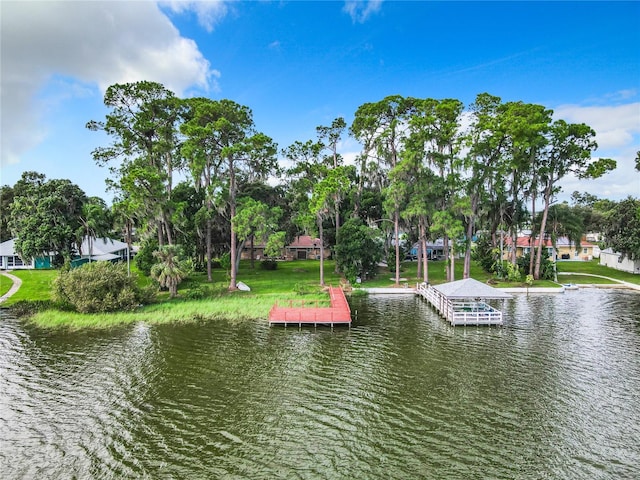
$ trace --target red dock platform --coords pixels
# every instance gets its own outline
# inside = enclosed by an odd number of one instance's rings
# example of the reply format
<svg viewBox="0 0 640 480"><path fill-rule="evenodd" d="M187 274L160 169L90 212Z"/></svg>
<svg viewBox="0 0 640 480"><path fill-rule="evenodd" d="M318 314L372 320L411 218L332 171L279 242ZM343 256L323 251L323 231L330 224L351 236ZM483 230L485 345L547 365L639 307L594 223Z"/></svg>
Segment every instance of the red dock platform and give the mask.
<svg viewBox="0 0 640 480"><path fill-rule="evenodd" d="M299 327L304 324L317 326L319 324L330 325L332 328L334 324L351 324L351 313L349 305L342 289L338 287L329 287L330 301L330 307L315 307L293 306L293 302L289 302L287 306L282 306L277 303L273 306L269 313L269 325L278 324L282 324L286 327L289 324L298 324Z"/></svg>

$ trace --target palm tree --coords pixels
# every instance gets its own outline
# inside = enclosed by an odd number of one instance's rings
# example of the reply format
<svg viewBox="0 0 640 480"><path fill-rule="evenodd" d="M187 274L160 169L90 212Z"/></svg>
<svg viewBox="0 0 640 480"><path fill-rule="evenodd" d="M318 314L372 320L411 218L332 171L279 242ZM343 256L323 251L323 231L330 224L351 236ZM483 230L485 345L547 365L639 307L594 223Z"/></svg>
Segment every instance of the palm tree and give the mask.
<svg viewBox="0 0 640 480"><path fill-rule="evenodd" d="M159 263L153 265L150 272L152 277L164 288L168 288L171 299L177 295L177 288L179 284L188 274L179 258L179 247L175 245L164 245L152 254L159 260Z"/></svg>

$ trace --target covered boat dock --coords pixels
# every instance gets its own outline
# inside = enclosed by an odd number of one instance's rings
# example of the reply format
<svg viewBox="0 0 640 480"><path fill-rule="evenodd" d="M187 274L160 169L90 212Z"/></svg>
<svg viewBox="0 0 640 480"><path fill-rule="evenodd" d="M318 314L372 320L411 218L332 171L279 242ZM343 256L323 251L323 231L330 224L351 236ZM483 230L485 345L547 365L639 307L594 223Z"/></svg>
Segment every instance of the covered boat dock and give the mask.
<svg viewBox="0 0 640 480"><path fill-rule="evenodd" d="M486 303L485 300L494 299L507 299L513 297L507 293L470 278L434 286L423 283L417 285L416 292L424 298L452 325L503 325L503 319L502 312Z"/></svg>

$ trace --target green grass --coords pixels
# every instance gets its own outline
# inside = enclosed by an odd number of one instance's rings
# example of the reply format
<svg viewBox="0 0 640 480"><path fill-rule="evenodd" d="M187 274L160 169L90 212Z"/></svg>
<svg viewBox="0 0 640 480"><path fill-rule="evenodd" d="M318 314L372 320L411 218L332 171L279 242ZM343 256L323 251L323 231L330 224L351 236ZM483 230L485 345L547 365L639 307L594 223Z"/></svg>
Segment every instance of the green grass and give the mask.
<svg viewBox="0 0 640 480"><path fill-rule="evenodd" d="M0 296L1 296L7 293L11 287L13 283L12 280L7 277L3 275L0 275Z"/></svg>
<svg viewBox="0 0 640 480"><path fill-rule="evenodd" d="M588 275L574 275L558 274L558 282L564 284L572 283L577 284L617 284L618 282L600 277L596 277Z"/></svg>
<svg viewBox="0 0 640 480"><path fill-rule="evenodd" d="M22 300L51 300L51 286L52 282L58 275L58 270L15 270L10 273L22 280L22 285L18 291L3 303L3 306L8 306ZM6 291L10 288L12 283L6 276L0 276L2 283L2 291L5 287L5 280L7 286Z"/></svg>
<svg viewBox="0 0 640 480"><path fill-rule="evenodd" d="M267 318L269 310L275 302L285 303L290 300L318 301L328 303L328 296L322 292L319 283L319 261L311 260L278 262L278 268L272 271L262 270L257 262L255 270L250 268L249 262L241 262L238 279L251 287L251 292L227 291L229 280L226 272L220 269L213 270L213 283L207 282L206 274L196 273L179 285L178 298L169 299L167 292L161 292L156 303L142 307L134 312L122 312L107 314L81 314L51 309L36 313L32 318L33 322L42 327L75 329L90 328L107 328L117 325L139 322L158 323L226 320L224 321L241 321ZM586 273L605 276L640 284L640 277L601 266L595 262L560 262L558 266L560 283L606 283L611 281L585 275L562 275L562 272ZM54 270L23 270L12 272L24 281L20 290L4 304L9 306L21 300L47 300L51 298L51 283L58 273ZM376 278L362 283L362 287L388 287L394 285L394 271L380 267ZM430 261L429 266L429 281L434 284L445 283L445 261ZM417 262L403 262L401 271L402 283L412 285L416 283ZM341 277L334 272L335 265L334 261L325 261L325 284L340 285ZM492 277L472 262L471 277L484 282ZM186 300L196 290L207 291L207 298L199 300ZM499 287L525 287L523 283L502 282L493 285ZM534 287L557 287L556 283L548 281L536 281ZM456 261L456 279L462 279L463 261ZM2 281L0 291L7 291L11 285L8 278L0 276ZM143 285L152 282L147 278L138 274L139 282ZM297 292L308 293L301 296Z"/></svg>
<svg viewBox="0 0 640 480"><path fill-rule="evenodd" d="M266 319L269 311L276 302L285 303L291 299L291 295L276 294L254 295L248 292L235 292L200 300L184 300L176 299L145 306L134 312L125 312L94 314L83 314L53 310L36 313L30 320L42 328L63 328L71 330L77 330L87 328L108 328L120 325L141 322L152 324L177 323L199 321L216 321L239 322L249 320ZM317 299L320 306L329 306L327 295L306 295L304 300L314 304Z"/></svg>
<svg viewBox="0 0 640 480"><path fill-rule="evenodd" d="M595 259L587 262L558 262L557 265L559 277L564 272L580 273L584 274L599 275L640 285L640 276L632 273L616 270L599 264L599 260ZM578 283L597 283L593 277L589 278L587 275L584 282L579 282L576 280L577 276L567 276L569 282Z"/></svg>
<svg viewBox="0 0 640 480"><path fill-rule="evenodd" d="M378 272L375 278L362 283L361 287L391 287L395 285L395 266L392 266L390 271L388 267L379 267ZM445 261L429 261L428 265L429 281L432 284L440 284L446 282L445 265ZM401 267L400 277L407 279L400 282L402 284L407 283L412 286L417 282L423 280L417 278L417 270L418 262L414 261L402 262ZM471 277L482 282L489 280L492 276L484 271L474 262L472 262L471 269ZM457 260L455 266L455 279L463 279L463 260Z"/></svg>

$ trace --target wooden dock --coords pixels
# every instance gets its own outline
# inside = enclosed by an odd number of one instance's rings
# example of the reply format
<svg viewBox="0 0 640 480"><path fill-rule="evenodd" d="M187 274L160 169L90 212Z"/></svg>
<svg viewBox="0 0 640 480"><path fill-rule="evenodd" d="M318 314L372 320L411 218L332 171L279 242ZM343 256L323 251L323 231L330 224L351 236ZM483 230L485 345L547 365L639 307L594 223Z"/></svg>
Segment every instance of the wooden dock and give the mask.
<svg viewBox="0 0 640 480"><path fill-rule="evenodd" d="M503 325L502 312L494 308L478 298L482 296L485 298L508 298L505 294L495 293L489 291L475 292L464 295L447 295L446 292L432 286L424 284L417 284L416 292L430 303L438 312L442 316L454 326L461 325ZM485 288L492 288L487 286Z"/></svg>
<svg viewBox="0 0 640 480"><path fill-rule="evenodd" d="M351 325L351 313L350 308L343 291L340 287L329 287L330 301L330 307L312 307L290 301L284 306L277 303L272 307L269 313L269 325L278 324L286 326L290 324L296 324L300 327L303 325L329 325L333 328L334 325Z"/></svg>

